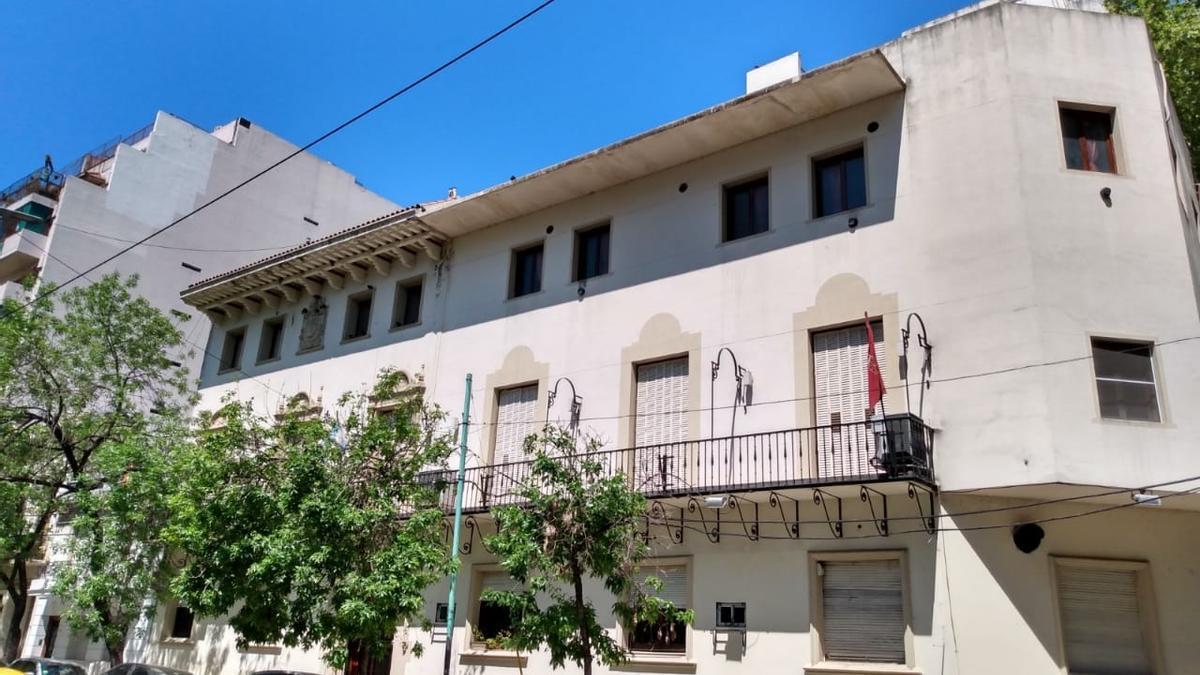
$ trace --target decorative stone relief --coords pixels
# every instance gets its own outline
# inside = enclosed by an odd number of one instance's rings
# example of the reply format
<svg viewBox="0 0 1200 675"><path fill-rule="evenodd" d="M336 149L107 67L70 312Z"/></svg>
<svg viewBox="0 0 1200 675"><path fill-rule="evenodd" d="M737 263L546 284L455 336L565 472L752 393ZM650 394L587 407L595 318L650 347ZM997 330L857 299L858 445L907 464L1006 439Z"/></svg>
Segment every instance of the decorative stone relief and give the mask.
<svg viewBox="0 0 1200 675"><path fill-rule="evenodd" d="M302 324L299 339L299 353L322 349L328 309L320 296L313 296L308 307L302 310Z"/></svg>

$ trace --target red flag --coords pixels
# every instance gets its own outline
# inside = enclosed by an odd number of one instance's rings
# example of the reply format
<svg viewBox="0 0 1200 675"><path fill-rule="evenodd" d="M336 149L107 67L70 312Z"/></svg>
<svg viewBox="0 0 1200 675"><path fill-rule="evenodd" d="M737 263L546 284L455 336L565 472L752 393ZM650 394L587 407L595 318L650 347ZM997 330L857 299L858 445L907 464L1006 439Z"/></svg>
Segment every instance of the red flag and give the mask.
<svg viewBox="0 0 1200 675"><path fill-rule="evenodd" d="M873 415L876 404L881 403L886 390L878 362L874 344L875 340L872 326L869 316L864 311L864 318L866 326L867 346L867 381L869 409Z"/></svg>

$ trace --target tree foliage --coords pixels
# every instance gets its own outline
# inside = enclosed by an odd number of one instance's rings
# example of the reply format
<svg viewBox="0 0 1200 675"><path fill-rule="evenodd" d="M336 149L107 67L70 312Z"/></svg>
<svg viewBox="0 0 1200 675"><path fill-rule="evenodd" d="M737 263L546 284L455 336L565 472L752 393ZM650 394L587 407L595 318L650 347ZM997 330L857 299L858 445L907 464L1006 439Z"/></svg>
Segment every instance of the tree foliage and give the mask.
<svg viewBox="0 0 1200 675"><path fill-rule="evenodd" d="M679 609L654 594L661 586L655 576L643 576L640 567L650 550L641 530L647 507L644 497L630 486L626 474L608 475L595 453L599 445L593 438L582 441L584 452L577 452L577 437L571 429L548 427L539 435L526 438L526 450L533 458L528 479L516 489L519 505L496 508L497 533L486 540L502 565L525 588L522 592L486 591L482 599L504 605L514 619L513 631L503 639L504 646L526 652L546 647L553 667L562 668L568 659L590 674L595 659L611 667L628 659L628 652L597 620L595 608L582 587L586 578L597 578L616 599L613 612L629 628L639 621L662 625L693 621L692 611Z"/></svg>
<svg viewBox="0 0 1200 675"><path fill-rule="evenodd" d="M400 624L421 615L424 589L451 571L439 485L418 475L445 465L452 439L437 430L445 415L404 390L401 374L384 370L370 393L347 394L337 403L345 418L309 414L306 406L289 406L278 418L256 415L249 404L230 400L217 414L204 419L213 428L203 434L182 466L183 485L171 502L174 518L167 537L183 556L181 571L172 581L172 592L199 615L227 615L241 643L279 643L321 648L332 665L344 665L350 645L383 656ZM387 400L396 406L386 415L372 413L373 407Z"/></svg>
<svg viewBox="0 0 1200 675"><path fill-rule="evenodd" d="M1163 64L1169 89L1185 136L1192 153L1193 175L1200 176L1200 0L1106 0L1106 5L1110 12L1140 16L1147 22L1153 44Z"/></svg>
<svg viewBox="0 0 1200 675"><path fill-rule="evenodd" d="M146 463L130 462L135 455L147 461L168 446L192 400L186 370L170 359L182 349L183 336L178 326L184 315L167 316L135 293L137 278L107 275L91 285L75 287L53 296L44 291L27 305L9 299L0 308L0 471L0 581L14 608L5 633L4 658L16 657L24 610L27 604L31 565L46 557L46 539L55 515L90 502ZM102 631L91 632L92 622L80 620L76 595L66 595L72 625L97 637L129 629L123 611L111 615L112 624ZM123 605L122 599L97 590L86 597L95 607ZM105 564L82 574L102 578Z"/></svg>

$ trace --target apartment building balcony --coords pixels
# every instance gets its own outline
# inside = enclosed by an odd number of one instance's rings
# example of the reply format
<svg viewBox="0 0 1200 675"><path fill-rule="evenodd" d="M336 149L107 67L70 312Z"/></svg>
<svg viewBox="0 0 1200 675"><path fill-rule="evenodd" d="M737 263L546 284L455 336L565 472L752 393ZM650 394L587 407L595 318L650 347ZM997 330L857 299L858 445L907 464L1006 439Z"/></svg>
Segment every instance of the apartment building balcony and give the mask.
<svg viewBox="0 0 1200 675"><path fill-rule="evenodd" d="M28 273L35 269L41 256L48 244L48 237L30 229L19 229L9 233L0 245L0 280L11 281L18 281Z"/></svg>
<svg viewBox="0 0 1200 675"><path fill-rule="evenodd" d="M810 488L860 487L866 485L919 483L930 491L934 488L932 430L919 418L909 413L873 420L697 440L597 452L582 456L599 463L603 476L623 474L649 499L686 498ZM518 488L530 480L532 464L531 460L471 467L464 474L463 511L477 514L498 506L519 504ZM440 471L424 474L426 479L441 486L447 510L453 509L455 471Z"/></svg>

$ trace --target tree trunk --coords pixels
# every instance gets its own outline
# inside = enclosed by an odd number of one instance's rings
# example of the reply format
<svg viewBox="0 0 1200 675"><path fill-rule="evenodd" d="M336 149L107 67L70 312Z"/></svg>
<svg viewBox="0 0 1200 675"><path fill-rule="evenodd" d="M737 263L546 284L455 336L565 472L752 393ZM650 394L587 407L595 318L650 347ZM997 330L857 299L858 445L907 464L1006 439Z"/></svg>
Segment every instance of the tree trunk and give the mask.
<svg viewBox="0 0 1200 675"><path fill-rule="evenodd" d="M18 658L19 654L19 648L22 636L22 624L24 620L26 609L29 599L27 589L8 589L8 596L12 599L11 614L5 636L3 654L0 661L8 663ZM17 564L23 566L25 561L17 560ZM14 574L14 582L18 575Z"/></svg>
<svg viewBox="0 0 1200 675"><path fill-rule="evenodd" d="M583 653L583 675L592 675L592 655L590 639L590 624L587 620L587 613L583 595L582 578L578 563L572 563L572 574L575 597L575 605L577 617L577 626L581 636L581 645Z"/></svg>
<svg viewBox="0 0 1200 675"><path fill-rule="evenodd" d="M115 667L124 663L123 657L126 641L124 637L118 640L110 641L106 640L105 645L110 663L110 667Z"/></svg>

